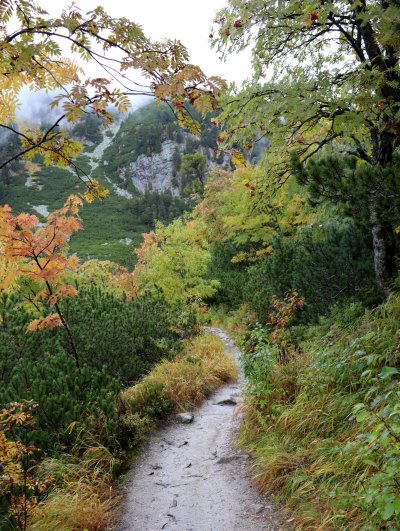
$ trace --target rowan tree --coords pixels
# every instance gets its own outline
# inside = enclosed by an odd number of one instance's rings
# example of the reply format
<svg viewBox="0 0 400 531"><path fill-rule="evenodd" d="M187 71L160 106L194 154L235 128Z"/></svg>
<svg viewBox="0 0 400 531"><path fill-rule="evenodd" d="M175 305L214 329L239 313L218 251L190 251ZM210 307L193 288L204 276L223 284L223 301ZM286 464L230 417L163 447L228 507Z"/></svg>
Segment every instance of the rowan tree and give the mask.
<svg viewBox="0 0 400 531"><path fill-rule="evenodd" d="M100 117L107 123L113 121L109 110L111 105L122 111L128 109L130 96L151 95L160 101L166 101L174 111L180 123L196 134L200 128L187 110L185 102L189 101L200 111L212 110L216 104L216 97L225 83L218 77L207 78L199 67L190 64L187 49L177 40L154 42L147 38L139 25L125 18L113 18L100 6L84 15L75 3L60 12L59 16L52 18L37 4L27 0L0 0L0 73L0 128L18 136L22 148L10 157L0 161L0 169L20 157L31 158L41 154L45 164L55 164L64 167L71 164L80 178L84 172L72 161L81 151L82 146L70 137L62 127L65 122L78 122L87 112ZM17 128L14 124L21 90L26 85L32 91L58 91L50 106L62 109L59 118L45 130ZM86 176L89 200L107 195L105 189L96 181ZM85 62L96 65L102 73L98 78L86 77L83 66ZM144 82L138 83L131 78L134 71L140 71Z"/></svg>
<svg viewBox="0 0 400 531"><path fill-rule="evenodd" d="M378 182L385 178L400 144L400 34L398 22L400 18L400 6L397 0L323 0L300 1L230 0L228 6L217 15L214 44L225 55L248 47L252 49L254 79L241 90L231 89L223 100L225 108L220 120L225 129L222 145L243 145L249 149L261 138L268 137L270 144L264 161L269 173L258 184L264 193L265 202L270 198L270 191L281 185L291 173L290 154L294 152L305 162L332 148L341 156L350 155L356 157L358 165L368 167L376 176L360 200L367 205L374 248L377 284L385 295L389 293L392 278L397 275L393 226L382 214L390 206L391 194L384 198Z"/></svg>
<svg viewBox="0 0 400 531"><path fill-rule="evenodd" d="M1 460L0 479L0 501L6 501L10 520L6 523L2 518L2 524L7 527L7 523L14 528L26 530L28 513L38 502L38 494L44 493L44 482L34 477L33 472L35 461L34 454L38 451L35 447L25 444L21 439L21 434L12 433L17 430L32 430L34 426L33 412L37 405L31 401L10 404L6 409L0 409L0 456Z"/></svg>
<svg viewBox="0 0 400 531"><path fill-rule="evenodd" d="M67 243L72 235L82 227L78 215L78 207L82 204L82 200L77 196L70 196L62 208L50 214L44 224L40 224L39 220L36 216L24 213L14 216L9 206L0 207L0 228L1 254L15 264L11 268L13 280L17 276L20 280L25 299L35 307L39 316L29 324L28 331L32 331L63 326L67 335L76 366L79 367L79 357L75 343L67 321L62 313L59 302L64 298L74 296L78 293L75 288L66 278L67 272L73 272L77 269L78 260L76 256L66 256L65 251Z"/></svg>

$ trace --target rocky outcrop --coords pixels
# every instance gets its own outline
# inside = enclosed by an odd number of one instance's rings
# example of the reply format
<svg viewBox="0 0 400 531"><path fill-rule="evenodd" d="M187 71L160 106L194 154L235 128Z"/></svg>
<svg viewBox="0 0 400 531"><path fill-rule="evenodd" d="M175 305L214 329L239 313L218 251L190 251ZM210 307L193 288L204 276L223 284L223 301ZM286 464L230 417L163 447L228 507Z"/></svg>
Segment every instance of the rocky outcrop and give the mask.
<svg viewBox="0 0 400 531"><path fill-rule="evenodd" d="M162 144L160 153L154 153L149 156L142 154L133 162L123 169L121 176L125 180L130 178L139 192L143 193L147 190L157 192L171 191L176 196L179 192L173 181L173 155L177 150L182 152L185 144L179 144L172 140L165 140Z"/></svg>

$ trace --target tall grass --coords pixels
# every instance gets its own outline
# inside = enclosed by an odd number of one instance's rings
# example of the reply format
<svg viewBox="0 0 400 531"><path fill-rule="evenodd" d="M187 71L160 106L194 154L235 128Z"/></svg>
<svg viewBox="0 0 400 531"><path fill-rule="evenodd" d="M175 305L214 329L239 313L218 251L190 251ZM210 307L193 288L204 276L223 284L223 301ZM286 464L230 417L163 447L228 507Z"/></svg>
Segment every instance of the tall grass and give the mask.
<svg viewBox="0 0 400 531"><path fill-rule="evenodd" d="M165 360L160 363L139 383L121 393L120 408L121 433L125 436L128 429L131 437L130 449L137 451L142 440L156 425L158 419L165 418L168 414L195 407L200 404L201 400L216 388L237 375L237 368L232 358L224 352L224 346L221 340L212 336L205 335L186 342L182 353L173 361ZM40 464L39 476L52 485L49 496L32 511L28 529L35 531L100 531L111 529L117 513L120 496L114 486L118 474L122 469L121 460L112 455L109 450L89 438L84 447L76 448L75 455L64 455L59 458L46 459ZM118 457L127 459L127 454Z"/></svg>
<svg viewBox="0 0 400 531"><path fill-rule="evenodd" d="M66 456L48 459L41 463L39 473L46 481L50 481L53 485L52 491L46 500L38 505L31 514L29 529L37 531L50 531L54 530L73 531L85 530L90 531L103 531L111 527L114 517L114 511L120 498L113 489L115 459L108 450L100 446L94 446L85 450L81 457Z"/></svg>
<svg viewBox="0 0 400 531"><path fill-rule="evenodd" d="M224 346L219 338L211 336L200 336L185 345L184 352L172 361L166 360L156 366L154 370L137 385L128 389L122 393L122 400L126 405L128 413L135 413L142 412L155 407L161 402L167 410L179 412L196 406L214 389L237 376L237 368L232 358L224 353Z"/></svg>
<svg viewBox="0 0 400 531"><path fill-rule="evenodd" d="M286 364L275 363L249 387L240 441L254 455L253 476L260 488L284 503L298 530L387 530L400 528L400 494L398 486L400 459L398 401L400 358L400 297L394 295L389 301L374 311L367 311L361 318L347 319L351 308L345 309L313 328L293 330L300 338L300 352L295 353Z"/></svg>

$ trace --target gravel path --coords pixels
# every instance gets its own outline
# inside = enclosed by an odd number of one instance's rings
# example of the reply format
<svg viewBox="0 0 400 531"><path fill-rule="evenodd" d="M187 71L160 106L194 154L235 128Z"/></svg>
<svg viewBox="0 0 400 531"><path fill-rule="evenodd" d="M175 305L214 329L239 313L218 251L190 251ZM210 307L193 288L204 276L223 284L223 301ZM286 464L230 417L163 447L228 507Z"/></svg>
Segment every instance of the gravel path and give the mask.
<svg viewBox="0 0 400 531"><path fill-rule="evenodd" d="M279 513L272 507L272 503L259 495L251 485L246 469L249 465L248 457L234 446L235 435L239 422L238 415L234 414L236 401L240 401L240 392L244 382L242 374L238 382L228 384L218 390L194 412L193 422L187 424L173 423L159 430L151 438L148 445L130 473L123 515L116 531L254 531L265 530L274 531L283 530ZM238 360L240 352L224 331L208 327L207 332L217 335L223 340L226 349Z"/></svg>

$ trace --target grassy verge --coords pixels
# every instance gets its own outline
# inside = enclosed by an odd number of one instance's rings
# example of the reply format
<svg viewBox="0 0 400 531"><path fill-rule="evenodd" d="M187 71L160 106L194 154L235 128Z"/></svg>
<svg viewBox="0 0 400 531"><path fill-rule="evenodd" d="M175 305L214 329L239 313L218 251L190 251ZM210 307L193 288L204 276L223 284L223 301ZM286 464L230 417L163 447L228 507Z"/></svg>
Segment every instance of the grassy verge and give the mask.
<svg viewBox="0 0 400 531"><path fill-rule="evenodd" d="M223 342L214 336L202 335L186 343L182 353L173 360L165 360L160 363L138 384L125 390L121 395L120 413L121 433L129 433L131 439L130 450L137 453L142 441L156 425L158 420L165 418L170 414L195 407L216 388L237 375L237 370L233 359L225 354ZM125 464L121 460L121 455L117 460L107 449L88 439L86 447L77 449L79 457L65 456L59 459L48 459L41 464L41 476L54 485L50 496L33 510L29 529L37 531L61 530L65 531L98 531L110 528L114 520L119 499L118 490L114 488L117 474L125 469L129 459L125 454Z"/></svg>
<svg viewBox="0 0 400 531"><path fill-rule="evenodd" d="M224 329L239 345L241 343L248 330L252 328L257 321L257 317L248 304L243 304L236 310L227 312L225 308L221 307L220 308L216 307L212 308L209 313L209 320L212 325L213 326Z"/></svg>
<svg viewBox="0 0 400 531"><path fill-rule="evenodd" d="M386 304L359 317L360 309L350 305L318 326L292 329L292 335L297 337L299 346L284 363L279 363L277 354L267 341L251 351L252 367L246 408L246 417L241 429L241 444L255 456L253 474L259 487L285 504L298 530L392 530L400 528L400 416L399 412L400 368L400 298L394 295Z"/></svg>
<svg viewBox="0 0 400 531"><path fill-rule="evenodd" d="M187 345L183 354L173 361L166 360L156 366L154 370L137 385L126 390L122 395L122 400L125 405L128 415L138 415L154 418L173 411L177 412L186 410L198 405L204 397L208 395L216 388L236 376L236 367L233 360L224 354L224 347L222 342L219 338L212 336L201 336Z"/></svg>

